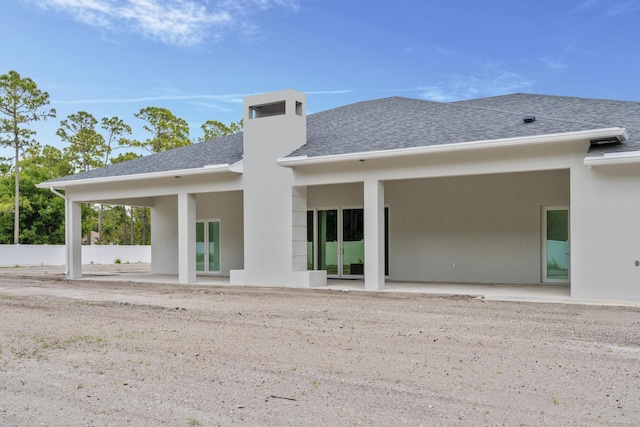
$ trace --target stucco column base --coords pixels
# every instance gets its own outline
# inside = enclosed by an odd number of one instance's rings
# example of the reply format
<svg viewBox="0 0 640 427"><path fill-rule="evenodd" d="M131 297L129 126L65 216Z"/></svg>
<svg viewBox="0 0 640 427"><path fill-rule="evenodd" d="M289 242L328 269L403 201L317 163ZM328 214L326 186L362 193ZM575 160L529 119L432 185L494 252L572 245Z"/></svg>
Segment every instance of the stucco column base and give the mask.
<svg viewBox="0 0 640 427"><path fill-rule="evenodd" d="M326 271L322 270L304 271L297 271L270 279L258 273L257 274L247 270L230 270L230 285L286 287L291 287L304 288L326 286L327 282L327 276Z"/></svg>
<svg viewBox="0 0 640 427"><path fill-rule="evenodd" d="M312 270L308 271L301 271L293 272L295 282L300 284L299 287L318 287L327 285L327 272L324 270Z"/></svg>

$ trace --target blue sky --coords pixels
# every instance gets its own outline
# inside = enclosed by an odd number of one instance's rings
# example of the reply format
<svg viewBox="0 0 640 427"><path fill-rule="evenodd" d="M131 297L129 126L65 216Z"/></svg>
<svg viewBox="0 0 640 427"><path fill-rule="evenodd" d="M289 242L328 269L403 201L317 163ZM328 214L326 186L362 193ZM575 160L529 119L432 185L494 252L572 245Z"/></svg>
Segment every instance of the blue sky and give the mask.
<svg viewBox="0 0 640 427"><path fill-rule="evenodd" d="M97 118L118 116L131 125L138 140L149 137L133 114L148 106L165 107L189 122L193 139L201 135L200 125L209 119L231 122L240 120L242 96L290 87L307 93L307 113L311 113L354 102L396 95L436 101L448 101L520 92L640 101L640 0L540 0L536 1L418 0L368 1L342 0L3 0L0 5L0 75L14 69L48 92L58 117L34 126L40 143L65 147L55 134L61 120L78 111L87 111Z"/></svg>

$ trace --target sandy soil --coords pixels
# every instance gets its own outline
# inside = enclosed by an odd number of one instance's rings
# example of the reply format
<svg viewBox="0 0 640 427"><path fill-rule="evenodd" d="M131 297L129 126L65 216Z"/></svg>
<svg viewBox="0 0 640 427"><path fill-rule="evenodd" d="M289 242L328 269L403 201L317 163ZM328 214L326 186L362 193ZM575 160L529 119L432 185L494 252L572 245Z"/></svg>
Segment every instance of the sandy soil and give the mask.
<svg viewBox="0 0 640 427"><path fill-rule="evenodd" d="M258 426L408 425L443 426L637 425L640 421L640 308L631 308L485 301L466 297L332 291L65 281L59 273L9 271L0 275L0 426L147 426L152 425L185 426L253 425Z"/></svg>

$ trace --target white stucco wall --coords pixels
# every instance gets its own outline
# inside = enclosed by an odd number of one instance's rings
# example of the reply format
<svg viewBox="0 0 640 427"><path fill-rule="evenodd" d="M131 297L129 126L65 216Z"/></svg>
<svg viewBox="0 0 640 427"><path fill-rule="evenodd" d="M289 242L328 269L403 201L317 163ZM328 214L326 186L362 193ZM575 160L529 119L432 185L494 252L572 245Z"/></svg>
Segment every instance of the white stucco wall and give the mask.
<svg viewBox="0 0 640 427"><path fill-rule="evenodd" d="M354 183L314 186L308 188L308 208L319 208L354 207L362 207L364 202L363 182Z"/></svg>
<svg viewBox="0 0 640 427"><path fill-rule="evenodd" d="M485 175L386 182L386 202L389 207L390 233L390 279L404 281L499 283L513 283L532 284L541 282L541 206L569 205L569 170Z"/></svg>
<svg viewBox="0 0 640 427"><path fill-rule="evenodd" d="M572 241L572 279L571 296L576 297L628 299L640 300L640 266L636 266L636 261L640 261L640 165L599 166L591 169L584 167L572 169L571 181L572 185L572 212L571 219Z"/></svg>
<svg viewBox="0 0 640 427"><path fill-rule="evenodd" d="M178 270L178 219L177 196L163 196L154 198L154 204L151 210L151 228L152 242L151 246L152 258L152 264L151 269L153 274L177 274Z"/></svg>
<svg viewBox="0 0 640 427"><path fill-rule="evenodd" d="M220 221L220 275L229 275L230 270L243 268L243 252L244 248L243 241L244 237L243 230L243 194L239 191L234 192L210 193L196 194L196 221L216 219Z"/></svg>
<svg viewBox="0 0 640 427"><path fill-rule="evenodd" d="M389 243L390 263L389 280L500 283L541 283L541 206L569 205L569 170L546 171L389 181L385 182L385 204L389 209ZM342 207L361 207L363 203L363 183L311 186L308 190L308 207L319 209Z"/></svg>
<svg viewBox="0 0 640 427"><path fill-rule="evenodd" d="M306 243L300 232L306 222L306 208L305 191L294 190L293 171L276 165L277 158L285 156L306 143L306 98L304 94L290 90L246 97L244 101L244 167L243 182L244 234L246 241L244 248L244 268L230 271L231 284L247 285L297 286L302 287L326 283L326 274L322 272L312 272L303 270L306 266L304 255ZM256 111L276 104L286 106L282 114L263 116L252 114Z"/></svg>

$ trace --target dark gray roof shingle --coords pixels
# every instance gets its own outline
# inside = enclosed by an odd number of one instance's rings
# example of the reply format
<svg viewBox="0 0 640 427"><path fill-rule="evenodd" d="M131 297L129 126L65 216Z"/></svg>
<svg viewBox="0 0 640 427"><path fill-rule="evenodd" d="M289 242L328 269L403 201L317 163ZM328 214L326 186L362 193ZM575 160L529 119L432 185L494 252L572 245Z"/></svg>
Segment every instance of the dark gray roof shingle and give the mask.
<svg viewBox="0 0 640 427"><path fill-rule="evenodd" d="M62 182L85 179L101 178L149 173L154 173L203 167L208 165L227 164L232 164L242 160L242 134L234 134L210 140L135 159L93 170L63 177L48 182Z"/></svg>
<svg viewBox="0 0 640 427"><path fill-rule="evenodd" d="M557 97L516 94L516 95L450 103L443 103L397 97L362 102L341 107L308 116L307 144L294 152L289 156L319 156L437 145L588 130L614 126L621 126L640 117L640 103L609 101L609 105L600 105L587 115L584 111L591 101L574 98L552 99ZM524 114L537 116L534 123L523 123ZM602 121L601 110L606 110L611 117L609 121ZM613 120L616 110L623 110L622 119ZM555 110L546 104L559 106Z"/></svg>
<svg viewBox="0 0 640 427"><path fill-rule="evenodd" d="M632 151L640 150L640 103L636 102L525 94L515 94L447 103L397 97L393 97L355 103L307 116L307 143L288 156L319 156L389 150L466 142L589 130L611 127L626 127L631 137L626 143L591 149L589 155L600 155L605 152ZM114 165L49 181L59 182L95 178L122 176L196 168L218 164L232 164L242 159L243 133L238 133ZM531 123L522 122L525 115L533 115L537 119Z"/></svg>
<svg viewBox="0 0 640 427"><path fill-rule="evenodd" d="M629 134L629 140L622 144L592 148L588 155L599 155L610 152L640 151L640 102L635 102L559 96L524 94L516 94L469 100L457 102L456 104L493 111L508 111L534 115L538 118L545 117L552 117L565 122L582 123L603 128L608 127L623 127L627 129Z"/></svg>

